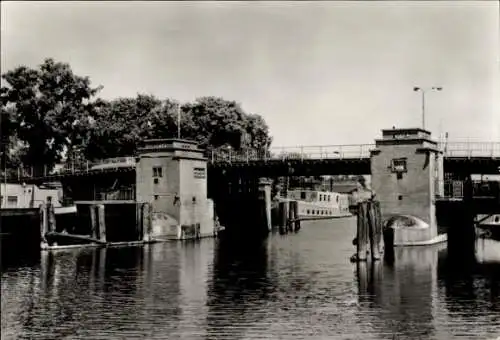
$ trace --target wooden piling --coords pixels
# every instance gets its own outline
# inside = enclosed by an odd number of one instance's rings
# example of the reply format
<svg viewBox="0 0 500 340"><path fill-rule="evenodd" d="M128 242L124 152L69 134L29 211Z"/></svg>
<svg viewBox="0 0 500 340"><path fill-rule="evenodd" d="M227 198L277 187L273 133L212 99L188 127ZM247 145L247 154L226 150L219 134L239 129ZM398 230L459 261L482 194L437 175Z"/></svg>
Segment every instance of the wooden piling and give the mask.
<svg viewBox="0 0 500 340"><path fill-rule="evenodd" d="M105 206L102 204L98 205L97 206L98 221L99 239L101 241L106 242L106 232L105 213Z"/></svg>
<svg viewBox="0 0 500 340"><path fill-rule="evenodd" d="M89 205L90 220L91 228L91 234L92 238L97 238L97 218L98 218L96 210L96 206L91 204L92 205Z"/></svg>
<svg viewBox="0 0 500 340"><path fill-rule="evenodd" d="M143 204L142 215L142 223L143 241L145 242L149 242L151 237L152 221L152 208L150 203L145 203Z"/></svg>
<svg viewBox="0 0 500 340"><path fill-rule="evenodd" d="M279 202L279 208L280 218L279 222L280 232L286 232L287 230L287 224L288 212L287 210L288 206L288 202Z"/></svg>
<svg viewBox="0 0 500 340"><path fill-rule="evenodd" d="M56 230L56 221L55 210L54 205L50 202L48 203L47 204L47 212L48 230L51 232L55 232Z"/></svg>
<svg viewBox="0 0 500 340"><path fill-rule="evenodd" d="M41 245L41 249L45 249L48 245L46 237L46 233L48 232L48 224L47 213L47 209L45 204L41 204L39 207L40 221L40 231Z"/></svg>
<svg viewBox="0 0 500 340"><path fill-rule="evenodd" d="M261 178L258 182L258 189L259 207L259 211L261 215L260 219L268 232L272 230L271 206L271 186L272 182L266 179Z"/></svg>
<svg viewBox="0 0 500 340"><path fill-rule="evenodd" d="M299 218L298 205L298 201L294 201L290 203L292 203L293 217L294 215L293 222L293 228L295 232L299 231L301 227L301 223Z"/></svg>
<svg viewBox="0 0 500 340"><path fill-rule="evenodd" d="M368 215L367 213L368 220L369 238L371 249L371 256L372 260L380 260L380 255L379 244L377 241L377 236L378 232L377 230L378 226L376 208L374 202L368 202L367 205Z"/></svg>
<svg viewBox="0 0 500 340"><path fill-rule="evenodd" d="M289 231L292 231L293 229L293 223L295 219L295 214L294 205L295 201L289 201L288 204L288 215L287 226Z"/></svg>
<svg viewBox="0 0 500 340"><path fill-rule="evenodd" d="M272 217L271 213L272 209L270 193L268 195L267 192L265 197L264 204L264 211L266 224L268 231L271 231L272 229Z"/></svg>
<svg viewBox="0 0 500 340"><path fill-rule="evenodd" d="M368 233L367 209L368 205L366 201L358 203L357 227L357 261L366 261L366 257Z"/></svg>
<svg viewBox="0 0 500 340"><path fill-rule="evenodd" d="M136 216L136 224L135 222L137 239L141 238L140 237L139 235L143 235L141 236L144 237L144 227L143 223L144 221L143 217L144 211L144 204L142 203L137 203L135 204Z"/></svg>
<svg viewBox="0 0 500 340"><path fill-rule="evenodd" d="M380 246L383 236L383 223L381 210L380 203L379 201L374 201L373 204L374 204L376 221L376 234L375 241L377 244L379 248L379 254L381 251Z"/></svg>

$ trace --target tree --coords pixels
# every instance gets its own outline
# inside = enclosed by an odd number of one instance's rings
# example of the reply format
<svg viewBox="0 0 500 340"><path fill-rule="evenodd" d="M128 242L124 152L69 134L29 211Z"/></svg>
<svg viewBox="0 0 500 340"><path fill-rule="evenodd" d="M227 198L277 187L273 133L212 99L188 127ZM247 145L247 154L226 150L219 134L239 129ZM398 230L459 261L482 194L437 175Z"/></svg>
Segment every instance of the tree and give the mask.
<svg viewBox="0 0 500 340"><path fill-rule="evenodd" d="M47 59L36 70L22 65L2 75L6 85L1 88L2 122L2 159L9 164L15 164L10 158L12 146L18 146L17 154L25 165L32 166L40 173L44 167L52 168L55 163L61 161L64 155L69 159L79 156L89 160L134 155L141 140L155 138L172 138L177 136L177 116L179 109L181 114L181 137L195 140L204 148L213 149L229 147L235 150L263 150L267 152L271 142L268 126L260 115L245 113L238 103L215 97L202 97L183 105L171 99L161 100L152 95L139 94L134 98L120 98L109 101L95 98L101 87L92 88L89 78L75 75L68 64L56 62L52 59Z"/></svg>
<svg viewBox="0 0 500 340"><path fill-rule="evenodd" d="M162 101L151 95L138 94L136 98L120 98L110 101L98 101L95 106L95 120L90 129L90 136L85 148L85 153L88 159L98 159L133 155L142 140L156 138L171 138L175 136L177 129L176 114L179 104L172 100L168 99Z"/></svg>
<svg viewBox="0 0 500 340"><path fill-rule="evenodd" d="M266 149L270 146L271 140L268 127L263 118L258 115L245 113L239 104L234 101L229 101L219 97L202 97L196 99L194 103L189 103L183 106L182 110L183 114L183 119L188 119L190 128L186 136L199 142L202 147L213 149L230 146L233 150L254 149Z"/></svg>
<svg viewBox="0 0 500 340"><path fill-rule="evenodd" d="M12 131L16 131L16 137L26 145L26 151L22 158L25 165L34 166L35 172L40 173L45 165L50 168L62 158L63 150L70 149L82 143L92 119L93 107L91 100L101 88L91 88L89 78L75 75L68 64L56 62L52 59L47 59L36 69L32 69L25 66L20 66L2 75L7 86L2 87L2 113L6 110L12 110L11 125L7 133L12 136Z"/></svg>
<svg viewBox="0 0 500 340"><path fill-rule="evenodd" d="M158 138L177 138L178 110L181 116L181 138L196 140L202 148L215 149L230 147L235 150L254 149L267 149L271 141L266 123L259 115L247 115L236 102L214 97L205 97L197 99L192 103L187 103L179 107L179 103L170 99L161 100L151 95L138 94L136 98L121 98L107 102L99 101L96 105L95 123L92 125L89 142L86 147L86 154L88 158L93 159L125 156L134 154L140 142L145 139Z"/></svg>

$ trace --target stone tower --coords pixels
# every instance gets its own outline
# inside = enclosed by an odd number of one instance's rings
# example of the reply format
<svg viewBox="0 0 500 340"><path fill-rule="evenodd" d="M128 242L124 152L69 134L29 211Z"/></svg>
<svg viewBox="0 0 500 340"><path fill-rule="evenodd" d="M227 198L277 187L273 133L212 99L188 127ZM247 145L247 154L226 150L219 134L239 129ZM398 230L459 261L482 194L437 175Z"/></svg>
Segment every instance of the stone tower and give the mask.
<svg viewBox="0 0 500 340"><path fill-rule="evenodd" d="M435 197L443 193L443 158L436 141L432 140L430 132L419 128L399 129L382 130L382 139L376 140L376 149L371 152L371 163L372 187L381 203L381 208L384 220L388 221L393 216L394 240L395 245L404 245L433 243L438 241L435 207Z"/></svg>
<svg viewBox="0 0 500 340"><path fill-rule="evenodd" d="M141 202L151 202L153 211L152 238L181 239L214 236L214 210L212 200L207 198L207 161L203 154L203 150L199 149L196 143L192 141L176 139L146 140L139 150L136 168L136 201Z"/></svg>

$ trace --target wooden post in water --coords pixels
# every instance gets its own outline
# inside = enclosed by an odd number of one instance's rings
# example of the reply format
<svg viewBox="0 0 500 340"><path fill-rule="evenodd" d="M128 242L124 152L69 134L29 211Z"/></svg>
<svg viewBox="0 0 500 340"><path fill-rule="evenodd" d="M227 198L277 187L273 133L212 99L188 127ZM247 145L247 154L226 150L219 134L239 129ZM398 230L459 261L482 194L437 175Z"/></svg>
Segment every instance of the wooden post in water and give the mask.
<svg viewBox="0 0 500 340"><path fill-rule="evenodd" d="M264 224L267 231L271 231L272 227L271 214L271 188L272 182L266 179L260 179L258 184L259 190L259 200L260 198L259 207L260 207L259 211L261 214L261 220Z"/></svg>
<svg viewBox="0 0 500 340"><path fill-rule="evenodd" d="M375 240L379 246L379 252L380 250L380 244L382 240L383 234L383 223L381 210L380 203L379 201L374 201L376 220L376 236Z"/></svg>
<svg viewBox="0 0 500 340"><path fill-rule="evenodd" d="M287 213L288 202L279 202L279 207L280 219L279 223L280 233L286 233L287 229L287 221L288 211Z"/></svg>
<svg viewBox="0 0 500 340"><path fill-rule="evenodd" d="M40 233L41 243L40 245L41 249L46 249L48 245L47 239L46 238L46 234L48 231L47 209L45 204L40 204L39 208L40 222Z"/></svg>
<svg viewBox="0 0 500 340"><path fill-rule="evenodd" d="M136 232L137 237L139 240L140 236L138 235L142 235L143 238L144 236L144 227L143 223L144 221L143 217L144 211L144 203L135 202L135 207L136 215L135 213L136 219L136 224L135 222Z"/></svg>
<svg viewBox="0 0 500 340"><path fill-rule="evenodd" d="M91 204L90 206L89 204L90 223L91 227L91 234L92 238L97 238L97 221L98 217L96 213L96 206Z"/></svg>
<svg viewBox="0 0 500 340"><path fill-rule="evenodd" d="M295 219L295 214L294 205L295 201L290 200L289 202L288 200L288 217L287 226L289 231L292 231L293 229L293 223Z"/></svg>
<svg viewBox="0 0 500 340"><path fill-rule="evenodd" d="M371 201L367 203L367 207L368 211L367 218L368 216L369 238L371 249L371 256L372 260L379 260L380 256L378 232L378 221L375 202Z"/></svg>
<svg viewBox="0 0 500 340"><path fill-rule="evenodd" d="M55 209L53 204L52 203L50 197L47 204L47 212L48 228L50 232L55 232L56 230L56 222Z"/></svg>
<svg viewBox="0 0 500 340"><path fill-rule="evenodd" d="M145 203L143 204L142 217L142 223L143 241L148 243L151 239L152 217L152 208L150 203Z"/></svg>
<svg viewBox="0 0 500 340"><path fill-rule="evenodd" d="M99 204L98 206L97 204L97 209L99 229L99 240L106 242L106 232L105 213L105 207L103 204Z"/></svg>
<svg viewBox="0 0 500 340"><path fill-rule="evenodd" d="M358 203L357 227L357 261L365 261L366 257L368 233L368 229L367 212L368 204L369 203L365 202Z"/></svg>
<svg viewBox="0 0 500 340"><path fill-rule="evenodd" d="M294 217L293 224L293 228L295 232L299 231L301 227L300 222L298 210L298 201L293 201L292 204L293 215Z"/></svg>

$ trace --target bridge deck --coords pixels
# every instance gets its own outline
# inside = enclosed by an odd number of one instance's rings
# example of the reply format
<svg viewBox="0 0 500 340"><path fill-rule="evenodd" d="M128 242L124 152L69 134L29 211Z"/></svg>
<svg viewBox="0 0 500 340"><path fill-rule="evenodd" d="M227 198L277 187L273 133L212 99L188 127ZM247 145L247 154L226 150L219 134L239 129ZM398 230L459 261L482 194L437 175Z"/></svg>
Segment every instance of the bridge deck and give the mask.
<svg viewBox="0 0 500 340"><path fill-rule="evenodd" d="M325 171L329 174L370 174L369 160L371 150L375 149L375 144L356 144L349 145L302 146L292 147L274 147L265 152L253 151L235 152L230 150L220 151L213 151L206 154L210 167L215 168L233 169L239 171L253 171L266 167L280 173L291 167L301 173L312 166L317 167L319 172ZM500 167L500 142L477 142L471 143L451 142L438 145L444 154L446 172L475 173L499 173ZM57 172L45 173L40 176L33 176L33 169L26 169L18 170L16 174L12 176L11 180L27 181L35 179L40 180L56 180L66 176L91 176L108 173L135 171L135 157L121 157L91 162L81 162L77 164L68 164ZM264 175L270 171L261 171Z"/></svg>

